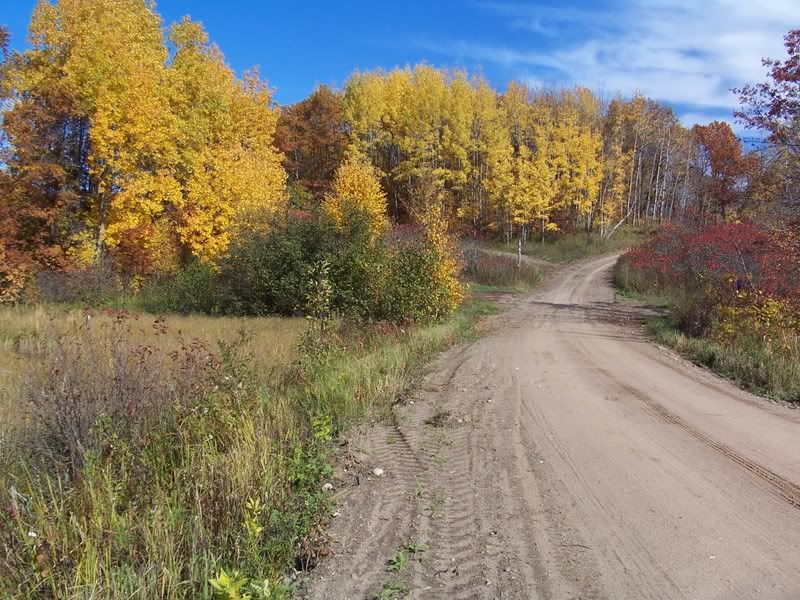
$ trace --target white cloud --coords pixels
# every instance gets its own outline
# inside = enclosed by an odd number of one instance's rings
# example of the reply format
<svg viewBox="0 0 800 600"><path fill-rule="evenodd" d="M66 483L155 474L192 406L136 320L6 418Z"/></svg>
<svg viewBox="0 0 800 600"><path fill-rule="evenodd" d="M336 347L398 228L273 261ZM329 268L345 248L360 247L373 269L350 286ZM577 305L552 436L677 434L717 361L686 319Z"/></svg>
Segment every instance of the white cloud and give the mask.
<svg viewBox="0 0 800 600"><path fill-rule="evenodd" d="M521 78L543 79L542 71L547 71L551 78L582 84L609 94L639 92L689 109L683 117L684 123L711 114L729 113L737 104L737 98L729 89L764 78L763 57L781 57L784 53L781 37L797 22L797 0L626 0L621 0L606 10L532 6L493 3L480 6L506 20L509 28L528 31L532 38L529 48L480 45L466 42L445 44L429 49L474 60L502 64Z"/></svg>

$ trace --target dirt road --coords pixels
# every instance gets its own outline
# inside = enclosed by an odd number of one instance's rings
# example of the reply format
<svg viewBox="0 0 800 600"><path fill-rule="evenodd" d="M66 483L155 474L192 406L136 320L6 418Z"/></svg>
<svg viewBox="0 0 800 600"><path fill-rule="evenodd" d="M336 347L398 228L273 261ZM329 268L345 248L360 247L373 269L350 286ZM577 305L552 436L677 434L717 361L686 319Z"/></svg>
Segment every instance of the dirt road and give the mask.
<svg viewBox="0 0 800 600"><path fill-rule="evenodd" d="M414 394L396 407L396 426L376 425L353 439L347 468L336 485L340 511L331 528L334 555L324 560L311 579L305 596L315 599L401 597L405 587L413 598L577 598L800 599L800 412L752 396L640 338L637 308L615 301L608 277L615 258L604 257L566 267L542 292L516 302L497 322L490 336L442 356ZM386 561L404 547L410 563L396 575L388 570ZM387 471L374 477L374 467Z"/></svg>

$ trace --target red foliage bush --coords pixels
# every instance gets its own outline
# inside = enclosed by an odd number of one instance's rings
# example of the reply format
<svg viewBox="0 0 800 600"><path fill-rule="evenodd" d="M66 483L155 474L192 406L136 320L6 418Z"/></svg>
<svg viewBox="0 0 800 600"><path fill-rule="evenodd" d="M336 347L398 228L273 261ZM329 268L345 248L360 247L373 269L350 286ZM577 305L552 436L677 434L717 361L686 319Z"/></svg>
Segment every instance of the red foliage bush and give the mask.
<svg viewBox="0 0 800 600"><path fill-rule="evenodd" d="M621 267L634 273L640 288L681 291L685 297L683 304L676 313L679 326L687 332L695 334L703 333L720 307L741 304L743 298L757 299L772 298L782 301L791 313L800 315L800 231L787 226L762 226L755 223L739 223L720 223L709 227L670 225L649 241L629 251L621 258Z"/></svg>
<svg viewBox="0 0 800 600"><path fill-rule="evenodd" d="M709 288L734 292L744 288L760 291L766 295L796 301L800 292L800 234L790 229L765 228L752 223L724 223L705 228L670 225L650 241L629 251L622 259L653 283L662 287L676 285L692 289Z"/></svg>

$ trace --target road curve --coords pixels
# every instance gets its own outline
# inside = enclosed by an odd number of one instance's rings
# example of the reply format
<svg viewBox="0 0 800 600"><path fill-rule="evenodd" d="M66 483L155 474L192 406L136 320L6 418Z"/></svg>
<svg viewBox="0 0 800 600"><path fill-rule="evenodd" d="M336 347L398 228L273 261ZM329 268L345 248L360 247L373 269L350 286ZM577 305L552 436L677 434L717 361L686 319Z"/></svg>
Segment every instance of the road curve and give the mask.
<svg viewBox="0 0 800 600"><path fill-rule="evenodd" d="M641 338L639 309L616 301L609 280L615 257L602 257L564 268L544 290L515 302L497 321L491 333L470 346L454 349L438 360L416 392L395 409L395 424L374 426L358 434L343 457L336 486L340 513L332 523L333 555L322 562L305 589L306 598L371 598L401 581L415 598L576 598L800 599L800 412L753 396ZM398 574L387 573L386 560L410 541L430 548ZM387 472L382 478L370 475L376 465Z"/></svg>

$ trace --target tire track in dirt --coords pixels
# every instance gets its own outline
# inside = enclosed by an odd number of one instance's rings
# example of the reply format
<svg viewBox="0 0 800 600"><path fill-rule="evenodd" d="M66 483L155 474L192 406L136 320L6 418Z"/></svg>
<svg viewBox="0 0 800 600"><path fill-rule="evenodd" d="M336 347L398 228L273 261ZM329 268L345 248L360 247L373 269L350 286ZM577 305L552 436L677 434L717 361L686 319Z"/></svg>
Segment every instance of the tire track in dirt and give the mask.
<svg viewBox="0 0 800 600"><path fill-rule="evenodd" d="M354 487L345 488L337 496L338 526L355 535L347 537L347 552L351 557L346 574L332 570L328 579L320 579L318 589L314 597L327 598L364 598L363 582L380 580L384 572L387 557L376 557L375 548L396 546L413 535L413 515L418 501L414 493L415 477L422 466L404 436L395 425L376 425L358 440L359 465L351 478L357 482ZM374 468L384 468L385 475L378 477L372 473ZM408 506L410 510L397 510L397 506ZM391 471L382 466L392 464Z"/></svg>
<svg viewBox="0 0 800 600"><path fill-rule="evenodd" d="M418 480L429 509L418 529L418 537L430 546L429 558L416 575L422 586L439 597L459 599L476 597L476 590L480 590L493 580L496 570L486 544L482 544L489 534L480 500L479 477L476 471L477 446L487 441L480 434L478 423L481 412L477 406L484 401L479 389L470 393L466 386L474 387L474 373L483 371L486 366L473 360L461 362L456 369L451 369L445 385L433 395L425 399L425 407L415 411L413 405L399 407L400 419L407 424L407 434L424 453L427 468Z"/></svg>
<svg viewBox="0 0 800 600"><path fill-rule="evenodd" d="M733 389L730 384L683 363L671 353L645 343L635 325L642 311L616 303L607 279L613 256L565 266L542 290L524 299L514 298L504 313L493 318L494 329L477 343L448 351L435 362L416 390L394 408L394 425L379 425L355 437L362 483L337 490L340 516L333 521L334 552L309 579L303 595L308 599L361 600L377 597L388 578L405 580L412 598L437 599L463 598L546 599L661 598L783 600L800 599L800 486L800 417L794 412ZM411 542L430 546L426 557L397 576L386 571L386 561L402 546ZM374 466L387 470L382 478L368 476Z"/></svg>
<svg viewBox="0 0 800 600"><path fill-rule="evenodd" d="M750 472L769 486L780 496L795 508L800 508L800 486L779 475L772 470L744 456L727 445L715 439L670 411L650 395L635 387L616 380L608 370L599 367L595 367L596 372L602 374L605 380L603 385L612 387L627 397L634 398L640 402L653 414L658 416L665 421L680 428L696 439ZM567 345L572 352L582 357L587 363L591 363L591 358L586 350L573 343ZM717 385L712 388L718 391L723 390L722 386ZM703 380L700 385L708 385Z"/></svg>
<svg viewBox="0 0 800 600"><path fill-rule="evenodd" d="M656 414L668 422L682 429L703 443L736 463L764 481L772 487L776 493L796 508L800 508L800 486L782 477L773 471L743 456L728 446L716 440L689 424L683 419L672 413L659 403L646 394L630 386L616 382L620 389L643 402Z"/></svg>

